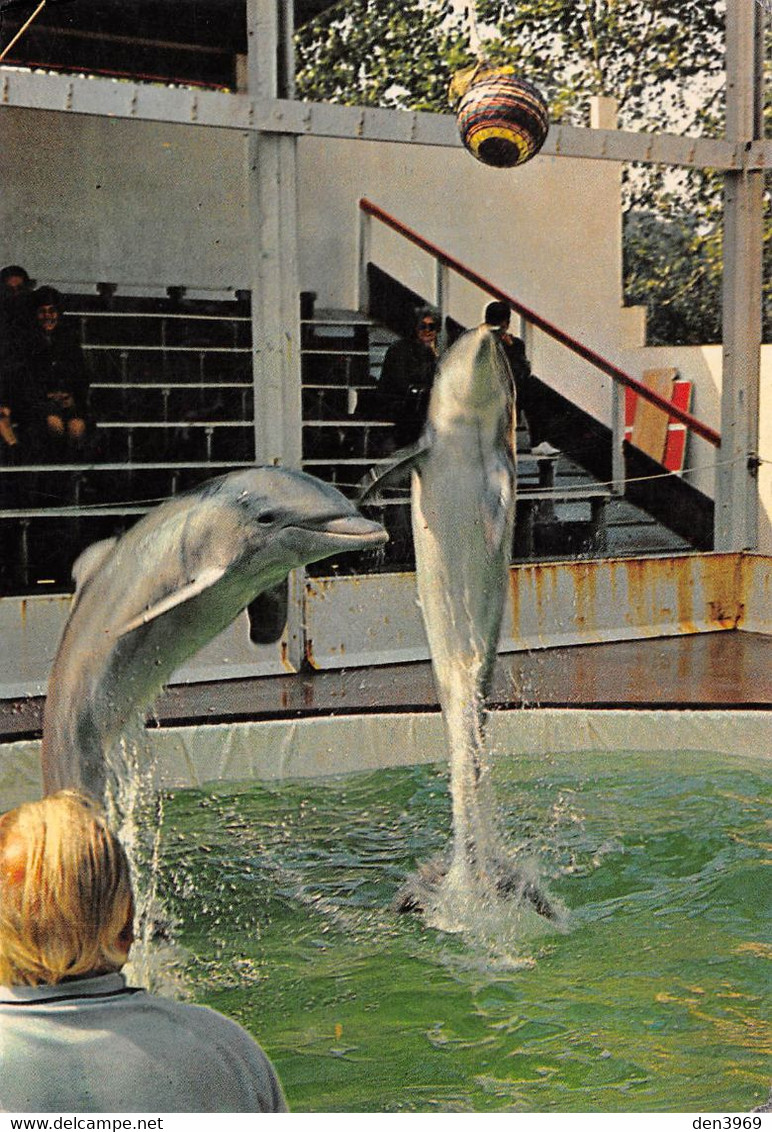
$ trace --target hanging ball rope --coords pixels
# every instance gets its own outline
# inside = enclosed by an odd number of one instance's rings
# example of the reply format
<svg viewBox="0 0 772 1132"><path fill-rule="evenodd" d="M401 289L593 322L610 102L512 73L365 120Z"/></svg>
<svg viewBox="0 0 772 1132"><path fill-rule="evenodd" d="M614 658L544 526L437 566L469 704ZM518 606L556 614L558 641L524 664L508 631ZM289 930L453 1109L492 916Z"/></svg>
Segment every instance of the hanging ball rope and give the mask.
<svg viewBox="0 0 772 1132"><path fill-rule="evenodd" d="M450 90L450 98L458 103L455 108L458 127L463 144L472 155L486 165L502 168L513 167L524 163L536 155L545 141L549 127L549 111L543 96L531 83L514 76L509 68L494 69L475 67L472 74L464 72L454 78Z"/></svg>

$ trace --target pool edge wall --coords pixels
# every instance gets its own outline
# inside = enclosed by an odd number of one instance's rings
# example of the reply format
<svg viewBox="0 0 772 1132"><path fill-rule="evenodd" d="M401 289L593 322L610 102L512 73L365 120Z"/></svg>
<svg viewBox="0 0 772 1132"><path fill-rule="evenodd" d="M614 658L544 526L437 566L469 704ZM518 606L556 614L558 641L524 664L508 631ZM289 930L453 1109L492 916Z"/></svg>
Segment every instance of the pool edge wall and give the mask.
<svg viewBox="0 0 772 1132"><path fill-rule="evenodd" d="M441 715L437 712L374 714L161 728L147 732L156 760L158 785L163 788L197 787L218 782L265 781L342 775L445 760L446 752ZM693 710L543 708L492 711L488 735L493 754L541 754L590 751L706 752L772 758L772 713L756 710ZM39 740L23 740L0 747L0 796L6 809L41 796Z"/></svg>
<svg viewBox="0 0 772 1132"><path fill-rule="evenodd" d="M505 653L565 646L732 630L772 634L772 556L729 552L519 564L511 567L499 651ZM417 601L414 573L294 578L291 589L293 614L280 640L269 646L251 642L246 612L173 674L169 685L294 673L306 664L315 669L328 670L428 660L429 650ZM0 638L4 645L0 666L0 700L45 695L48 676L71 605L70 595L38 595L26 598L0 598Z"/></svg>

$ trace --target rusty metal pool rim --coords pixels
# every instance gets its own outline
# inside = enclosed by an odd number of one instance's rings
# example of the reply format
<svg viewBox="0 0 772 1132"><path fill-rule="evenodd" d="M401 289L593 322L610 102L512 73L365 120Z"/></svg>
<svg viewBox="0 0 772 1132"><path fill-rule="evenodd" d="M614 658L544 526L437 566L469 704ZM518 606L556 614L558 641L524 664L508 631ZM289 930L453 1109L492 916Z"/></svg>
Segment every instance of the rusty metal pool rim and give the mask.
<svg viewBox="0 0 772 1132"><path fill-rule="evenodd" d="M772 558L759 553L710 553L524 564L511 567L509 589L499 652L503 654L623 641L737 631L772 636ZM312 577L292 576L287 627L276 644L256 645L251 641L246 613L173 675L171 685L299 674L306 670L325 672L405 664L429 660L428 647L416 599L415 578L412 573ZM0 636L5 644L0 661L0 700L44 695L52 659L72 600L69 595L0 599Z"/></svg>

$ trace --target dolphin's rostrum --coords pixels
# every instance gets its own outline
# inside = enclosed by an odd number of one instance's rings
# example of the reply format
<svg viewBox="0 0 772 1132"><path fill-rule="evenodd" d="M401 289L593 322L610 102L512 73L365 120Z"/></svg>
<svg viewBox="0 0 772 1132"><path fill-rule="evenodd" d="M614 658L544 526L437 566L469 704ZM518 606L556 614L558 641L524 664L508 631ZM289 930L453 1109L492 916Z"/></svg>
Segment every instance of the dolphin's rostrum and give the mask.
<svg viewBox="0 0 772 1132"><path fill-rule="evenodd" d="M46 793L71 786L101 797L106 783L106 754L137 709L147 708L175 669L227 626L259 594L278 584L292 569L338 553L384 542L388 536L380 524L364 519L338 490L304 473L278 467L254 467L216 478L155 508L120 538L106 540L88 548L75 564L76 594L51 672L44 716L42 755L43 786Z"/></svg>

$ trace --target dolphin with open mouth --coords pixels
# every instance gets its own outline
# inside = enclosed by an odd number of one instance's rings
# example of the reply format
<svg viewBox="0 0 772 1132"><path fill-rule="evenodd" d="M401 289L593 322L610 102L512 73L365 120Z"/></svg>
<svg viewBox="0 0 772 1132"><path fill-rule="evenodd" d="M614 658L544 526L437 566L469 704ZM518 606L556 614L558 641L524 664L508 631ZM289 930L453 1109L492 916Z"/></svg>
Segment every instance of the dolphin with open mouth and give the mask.
<svg viewBox="0 0 772 1132"><path fill-rule="evenodd" d="M365 519L338 490L304 473L279 467L253 467L216 478L153 509L121 537L89 546L73 566L76 594L52 668L44 714L42 764L44 792L74 787L101 798L107 781L106 754L138 709L148 708L174 670L226 627L258 595L276 586L292 569L341 552L382 544L388 537L381 524Z"/></svg>
<svg viewBox="0 0 772 1132"><path fill-rule="evenodd" d="M515 394L513 378L498 332L485 325L464 333L442 358L432 387L425 430L417 444L396 454L395 462L385 472L372 478L360 495L360 505L377 498L382 489L412 469L412 521L418 591L449 748L453 821L453 846L450 864L423 869L396 897L395 905L400 911L424 907L446 871L494 894L517 894L528 900L545 916L553 914L548 901L507 859L496 833L484 755L485 704L494 668L508 582L516 497Z"/></svg>

